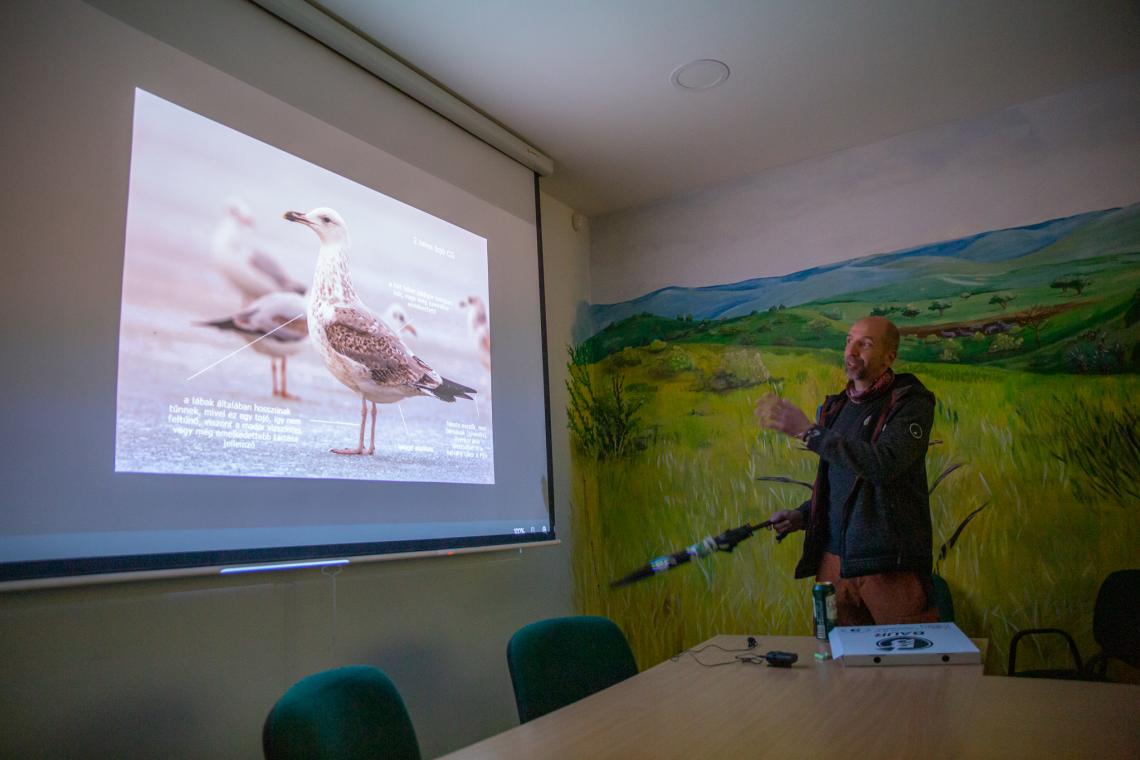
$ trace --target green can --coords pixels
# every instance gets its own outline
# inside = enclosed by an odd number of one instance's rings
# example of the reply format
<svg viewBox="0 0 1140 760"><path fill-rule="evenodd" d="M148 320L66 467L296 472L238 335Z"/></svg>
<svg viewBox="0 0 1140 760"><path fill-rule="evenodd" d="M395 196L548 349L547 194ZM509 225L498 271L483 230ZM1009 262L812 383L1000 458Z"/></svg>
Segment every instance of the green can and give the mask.
<svg viewBox="0 0 1140 760"><path fill-rule="evenodd" d="M813 601L815 638L824 641L828 641L830 631L836 626L836 592L832 582L817 582L813 587L812 595Z"/></svg>

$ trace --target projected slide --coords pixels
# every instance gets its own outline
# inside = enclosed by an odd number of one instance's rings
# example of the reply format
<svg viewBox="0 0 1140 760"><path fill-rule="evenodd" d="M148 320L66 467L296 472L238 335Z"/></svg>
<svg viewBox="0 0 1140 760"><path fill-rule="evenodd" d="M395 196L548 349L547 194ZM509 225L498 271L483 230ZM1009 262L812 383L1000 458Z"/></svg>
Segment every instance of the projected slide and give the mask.
<svg viewBox="0 0 1140 760"><path fill-rule="evenodd" d="M115 470L119 472L462 483L494 483L487 246L486 239L141 90L136 90L119 341Z"/></svg>

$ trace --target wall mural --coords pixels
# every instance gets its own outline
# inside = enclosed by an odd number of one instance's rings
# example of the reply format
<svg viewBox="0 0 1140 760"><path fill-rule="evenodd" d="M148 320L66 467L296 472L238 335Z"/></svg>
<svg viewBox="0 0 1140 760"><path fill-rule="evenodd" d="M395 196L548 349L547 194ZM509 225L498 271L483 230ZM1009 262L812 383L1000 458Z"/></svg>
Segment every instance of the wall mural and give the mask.
<svg viewBox="0 0 1140 760"><path fill-rule="evenodd" d="M848 325L867 314L887 315L904 335L895 369L917 374L939 399L927 462L935 537L935 567L952 588L957 622L969 635L990 638L988 671L1004 672L1010 636L1019 629L1050 626L1072 631L1086 656L1096 651L1091 634L1092 604L1101 581L1112 570L1140 565L1140 212L1139 203L855 259L791 274L701 288L669 287L623 303L591 307L593 335L570 349L569 417L574 445L572 504L575 590L580 611L612 617L626 632L643 668L717 633L810 634L810 582L791 579L803 533L778 544L764 531L735 549L629 586L610 589L610 583L648 560L806 500L818 458L785 436L759 429L751 413L756 398L773 390L811 413L824 396L843 388L842 349ZM1044 640L1019 648L1019 668L1065 661L1063 650Z"/></svg>

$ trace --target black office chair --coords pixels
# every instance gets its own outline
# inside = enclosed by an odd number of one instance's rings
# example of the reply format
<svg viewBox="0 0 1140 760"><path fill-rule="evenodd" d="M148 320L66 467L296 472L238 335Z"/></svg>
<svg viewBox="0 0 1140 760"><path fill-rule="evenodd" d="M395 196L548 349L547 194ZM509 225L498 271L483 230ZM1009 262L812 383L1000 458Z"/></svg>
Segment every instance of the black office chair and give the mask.
<svg viewBox="0 0 1140 760"><path fill-rule="evenodd" d="M937 574L932 574L931 578L933 590L933 601L938 610L940 622L954 622L955 616L953 601L951 592L949 586L944 578Z"/></svg>
<svg viewBox="0 0 1140 760"><path fill-rule="evenodd" d="M1112 572L1100 586L1095 603L1093 621L1093 636L1100 650L1086 662L1082 661L1076 642L1070 634L1059 628L1042 628L1019 631L1011 638L1008 671L1010 676L1083 680L1107 680L1108 659L1116 658L1140 670L1140 568ZM1016 671L1017 645L1022 638L1038 634L1058 635L1066 641L1073 663L1073 668L1053 668Z"/></svg>

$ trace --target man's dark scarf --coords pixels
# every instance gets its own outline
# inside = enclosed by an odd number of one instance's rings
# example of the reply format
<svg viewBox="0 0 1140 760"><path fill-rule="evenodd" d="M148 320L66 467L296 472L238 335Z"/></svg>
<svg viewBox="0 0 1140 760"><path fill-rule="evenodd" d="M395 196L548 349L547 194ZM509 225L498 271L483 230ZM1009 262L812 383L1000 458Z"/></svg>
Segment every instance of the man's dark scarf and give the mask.
<svg viewBox="0 0 1140 760"><path fill-rule="evenodd" d="M894 371L889 368L868 387L862 391L856 391L853 380L849 380L846 389L847 398L853 403L862 404L873 400L883 395L889 389L895 378Z"/></svg>

